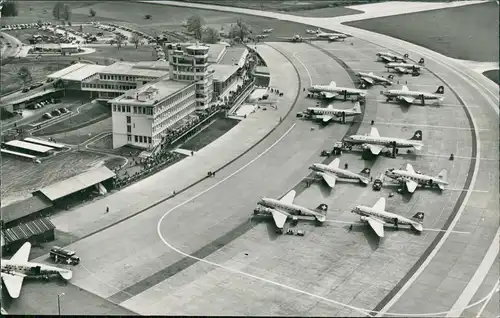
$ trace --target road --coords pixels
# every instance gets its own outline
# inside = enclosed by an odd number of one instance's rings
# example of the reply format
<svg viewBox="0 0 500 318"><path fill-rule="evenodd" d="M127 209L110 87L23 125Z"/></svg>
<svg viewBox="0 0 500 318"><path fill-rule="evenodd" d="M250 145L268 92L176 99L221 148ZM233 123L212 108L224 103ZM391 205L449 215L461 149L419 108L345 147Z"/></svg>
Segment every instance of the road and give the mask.
<svg viewBox="0 0 500 318"><path fill-rule="evenodd" d="M11 47L7 47L7 45L3 48L1 54L2 58L12 57L16 57L17 54L21 48L22 44L18 39L4 32L0 32L0 33L5 41L2 41L2 42L11 44Z"/></svg>

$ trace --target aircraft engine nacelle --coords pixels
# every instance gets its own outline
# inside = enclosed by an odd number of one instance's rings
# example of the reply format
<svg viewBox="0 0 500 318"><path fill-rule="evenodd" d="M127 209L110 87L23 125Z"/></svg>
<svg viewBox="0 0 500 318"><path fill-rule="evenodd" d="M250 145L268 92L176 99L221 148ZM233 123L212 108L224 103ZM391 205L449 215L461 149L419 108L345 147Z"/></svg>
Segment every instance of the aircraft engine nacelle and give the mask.
<svg viewBox="0 0 500 318"><path fill-rule="evenodd" d="M363 221L367 221L367 217L365 216L360 216L360 219Z"/></svg>

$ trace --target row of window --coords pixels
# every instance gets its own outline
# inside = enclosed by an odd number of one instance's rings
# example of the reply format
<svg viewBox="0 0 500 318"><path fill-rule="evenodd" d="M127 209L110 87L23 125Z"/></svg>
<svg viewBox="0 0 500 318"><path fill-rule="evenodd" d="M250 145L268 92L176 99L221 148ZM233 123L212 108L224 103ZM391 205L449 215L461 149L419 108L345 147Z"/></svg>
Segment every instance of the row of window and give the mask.
<svg viewBox="0 0 500 318"><path fill-rule="evenodd" d="M125 81L134 82L140 80L146 79L147 80L152 80L155 79L151 77L147 77L141 76L140 78L137 76L124 75L104 74L100 74L100 79L103 80Z"/></svg>
<svg viewBox="0 0 500 318"><path fill-rule="evenodd" d="M105 92L99 91L99 97L102 98L111 98L109 99L115 98L122 95L124 93L120 92Z"/></svg>
<svg viewBox="0 0 500 318"><path fill-rule="evenodd" d="M86 88L103 89L108 89L124 91L128 91L128 90L137 88L137 85L133 84L134 85L118 84L114 84L88 83L82 82L82 88Z"/></svg>
<svg viewBox="0 0 500 318"><path fill-rule="evenodd" d="M143 136L133 135L135 144L136 143L146 143L151 144L152 142L152 138L147 136ZM132 142L132 135L128 134L127 136L127 140L128 142Z"/></svg>
<svg viewBox="0 0 500 318"><path fill-rule="evenodd" d="M156 135L161 133L168 128L172 126L180 120L182 119L194 110L193 103L191 103L176 113L171 116L166 120L164 120L158 124L153 126L153 135Z"/></svg>
<svg viewBox="0 0 500 318"><path fill-rule="evenodd" d="M179 109L186 107L186 105L189 105L193 103L195 98L194 95L190 95L185 98L167 107L162 107L162 109L157 109L154 120L157 121L162 121L169 117L173 114L179 111Z"/></svg>
<svg viewBox="0 0 500 318"><path fill-rule="evenodd" d="M207 69L205 68L199 67L185 66L181 66L173 65L173 70L179 72L188 72L192 73L194 72L198 73L202 73L206 72Z"/></svg>
<svg viewBox="0 0 500 318"><path fill-rule="evenodd" d="M173 107L178 103L193 95L195 93L190 89L181 92L165 100L159 104L155 106L155 115L157 114L161 114L164 112L168 111L169 108Z"/></svg>
<svg viewBox="0 0 500 318"><path fill-rule="evenodd" d="M113 112L123 112L130 113L132 109L134 114L153 115L153 108L151 107L134 106L124 105L119 105L113 104Z"/></svg>

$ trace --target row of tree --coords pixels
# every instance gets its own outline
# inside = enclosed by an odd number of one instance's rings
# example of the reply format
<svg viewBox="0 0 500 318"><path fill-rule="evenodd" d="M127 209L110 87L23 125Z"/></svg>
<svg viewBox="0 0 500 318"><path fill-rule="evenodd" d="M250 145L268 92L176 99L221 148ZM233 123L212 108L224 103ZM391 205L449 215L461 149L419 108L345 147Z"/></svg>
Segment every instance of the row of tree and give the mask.
<svg viewBox="0 0 500 318"><path fill-rule="evenodd" d="M220 39L220 32L214 28L209 27L205 27L205 21L198 15L194 15L188 19L186 25L187 31L191 33L197 40L202 41L206 43L217 43ZM228 35L231 38L237 38L242 42L246 38L252 33L251 27L246 23L239 18L236 23L237 24L232 25Z"/></svg>
<svg viewBox="0 0 500 318"><path fill-rule="evenodd" d="M17 16L18 14L17 2L13 0L7 0L3 2L1 10L1 16L4 17L8 17Z"/></svg>

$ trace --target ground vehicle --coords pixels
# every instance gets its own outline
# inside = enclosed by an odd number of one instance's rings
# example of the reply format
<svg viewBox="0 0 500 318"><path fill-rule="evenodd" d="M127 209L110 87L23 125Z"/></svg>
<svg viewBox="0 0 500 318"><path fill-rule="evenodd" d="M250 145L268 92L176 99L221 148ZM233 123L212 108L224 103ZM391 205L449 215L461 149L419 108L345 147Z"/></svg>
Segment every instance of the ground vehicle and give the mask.
<svg viewBox="0 0 500 318"><path fill-rule="evenodd" d="M75 265L79 264L80 260L81 259L77 256L76 256L74 251L67 250L57 246L53 246L55 247L52 247L49 254L51 259L56 262L64 262L68 264Z"/></svg>
<svg viewBox="0 0 500 318"><path fill-rule="evenodd" d="M51 114L57 116L61 115L61 112L58 110L56 109L52 111Z"/></svg>
<svg viewBox="0 0 500 318"><path fill-rule="evenodd" d="M29 91L29 88L28 87L24 87L22 90L22 93L25 93Z"/></svg>
<svg viewBox="0 0 500 318"><path fill-rule="evenodd" d="M42 117L47 119L51 119L52 117L52 115L48 113L44 113Z"/></svg>
<svg viewBox="0 0 500 318"><path fill-rule="evenodd" d="M43 85L43 83L35 83L31 85L30 88L31 89L33 89L39 87Z"/></svg>
<svg viewBox="0 0 500 318"><path fill-rule="evenodd" d="M377 178L376 178L373 184L372 188L376 191L380 191L382 187L383 183L382 181L383 179L383 174L382 174Z"/></svg>

